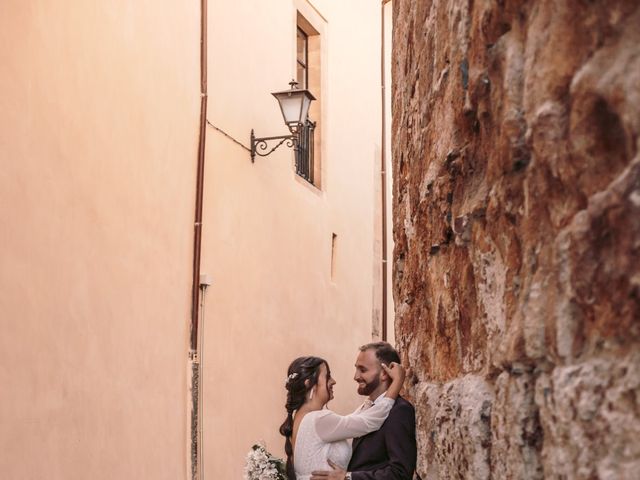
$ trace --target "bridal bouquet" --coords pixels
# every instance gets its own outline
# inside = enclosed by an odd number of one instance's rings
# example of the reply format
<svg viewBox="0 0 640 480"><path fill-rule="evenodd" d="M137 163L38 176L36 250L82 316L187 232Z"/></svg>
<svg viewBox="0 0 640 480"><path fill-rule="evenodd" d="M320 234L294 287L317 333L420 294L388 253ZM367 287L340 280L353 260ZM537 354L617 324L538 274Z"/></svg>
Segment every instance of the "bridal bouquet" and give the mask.
<svg viewBox="0 0 640 480"><path fill-rule="evenodd" d="M244 480L287 480L285 462L281 459L276 457L269 453L263 445L255 443L247 455L244 473Z"/></svg>

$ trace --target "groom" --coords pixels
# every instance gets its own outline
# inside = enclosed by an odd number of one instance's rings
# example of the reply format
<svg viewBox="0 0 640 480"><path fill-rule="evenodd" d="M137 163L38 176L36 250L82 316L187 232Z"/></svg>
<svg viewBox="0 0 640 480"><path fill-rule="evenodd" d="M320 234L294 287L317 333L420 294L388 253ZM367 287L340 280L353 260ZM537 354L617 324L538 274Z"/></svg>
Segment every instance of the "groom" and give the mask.
<svg viewBox="0 0 640 480"><path fill-rule="evenodd" d="M312 471L311 480L412 480L416 465L415 413L413 405L399 395L387 419L379 430L353 440L351 460L347 472L330 461L333 471ZM383 394L391 383L391 379L381 367L381 363L390 364L394 362L400 363L399 355L391 345L385 342L376 342L362 346L355 365L356 369L354 379L358 384L358 394L369 396L360 409L367 408Z"/></svg>

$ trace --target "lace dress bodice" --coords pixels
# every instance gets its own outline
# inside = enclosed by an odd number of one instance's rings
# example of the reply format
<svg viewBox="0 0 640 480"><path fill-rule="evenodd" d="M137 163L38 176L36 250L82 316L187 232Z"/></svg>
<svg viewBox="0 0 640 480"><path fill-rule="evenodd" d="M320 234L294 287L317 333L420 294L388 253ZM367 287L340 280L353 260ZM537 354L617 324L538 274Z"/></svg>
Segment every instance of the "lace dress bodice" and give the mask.
<svg viewBox="0 0 640 480"><path fill-rule="evenodd" d="M313 470L331 470L328 459L346 470L351 456L351 440L356 437L362 436L379 429L386 419L395 401L384 396L376 400L372 407L366 410L359 409L350 415L342 416L335 413L330 410L320 410L307 413L299 424L294 451L294 464L297 480L308 480Z"/></svg>
<svg viewBox="0 0 640 480"><path fill-rule="evenodd" d="M330 413L330 410L318 410L320 411L309 412L301 421L297 434L294 455L294 463L297 480L308 479L312 471L317 470L332 470L326 459L330 459L337 464L344 468L348 465L351 455L351 448L350 441L346 439L340 440L333 442L326 442L321 439L316 430L316 419Z"/></svg>

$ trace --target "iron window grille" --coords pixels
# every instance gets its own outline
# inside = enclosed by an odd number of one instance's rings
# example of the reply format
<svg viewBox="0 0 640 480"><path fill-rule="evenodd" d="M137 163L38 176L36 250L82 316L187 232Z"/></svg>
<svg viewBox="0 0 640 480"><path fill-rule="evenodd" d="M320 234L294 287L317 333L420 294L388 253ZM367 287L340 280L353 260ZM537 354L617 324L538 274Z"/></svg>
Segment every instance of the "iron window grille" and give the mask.
<svg viewBox="0 0 640 480"><path fill-rule="evenodd" d="M309 120L307 120L304 126L301 127L299 131L299 137L297 147L295 150L295 157L296 173L310 183L314 183L314 132L316 123Z"/></svg>

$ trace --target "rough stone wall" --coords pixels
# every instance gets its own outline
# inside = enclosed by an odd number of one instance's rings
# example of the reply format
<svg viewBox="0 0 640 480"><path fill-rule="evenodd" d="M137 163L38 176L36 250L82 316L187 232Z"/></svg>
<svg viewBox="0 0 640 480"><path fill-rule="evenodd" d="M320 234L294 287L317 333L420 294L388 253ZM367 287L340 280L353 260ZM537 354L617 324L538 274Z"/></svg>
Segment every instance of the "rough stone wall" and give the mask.
<svg viewBox="0 0 640 480"><path fill-rule="evenodd" d="M419 453L418 472L423 479L640 479L640 125L640 3L636 0L394 0L393 110L394 204L394 289L397 342L410 369L408 381L417 410Z"/></svg>

